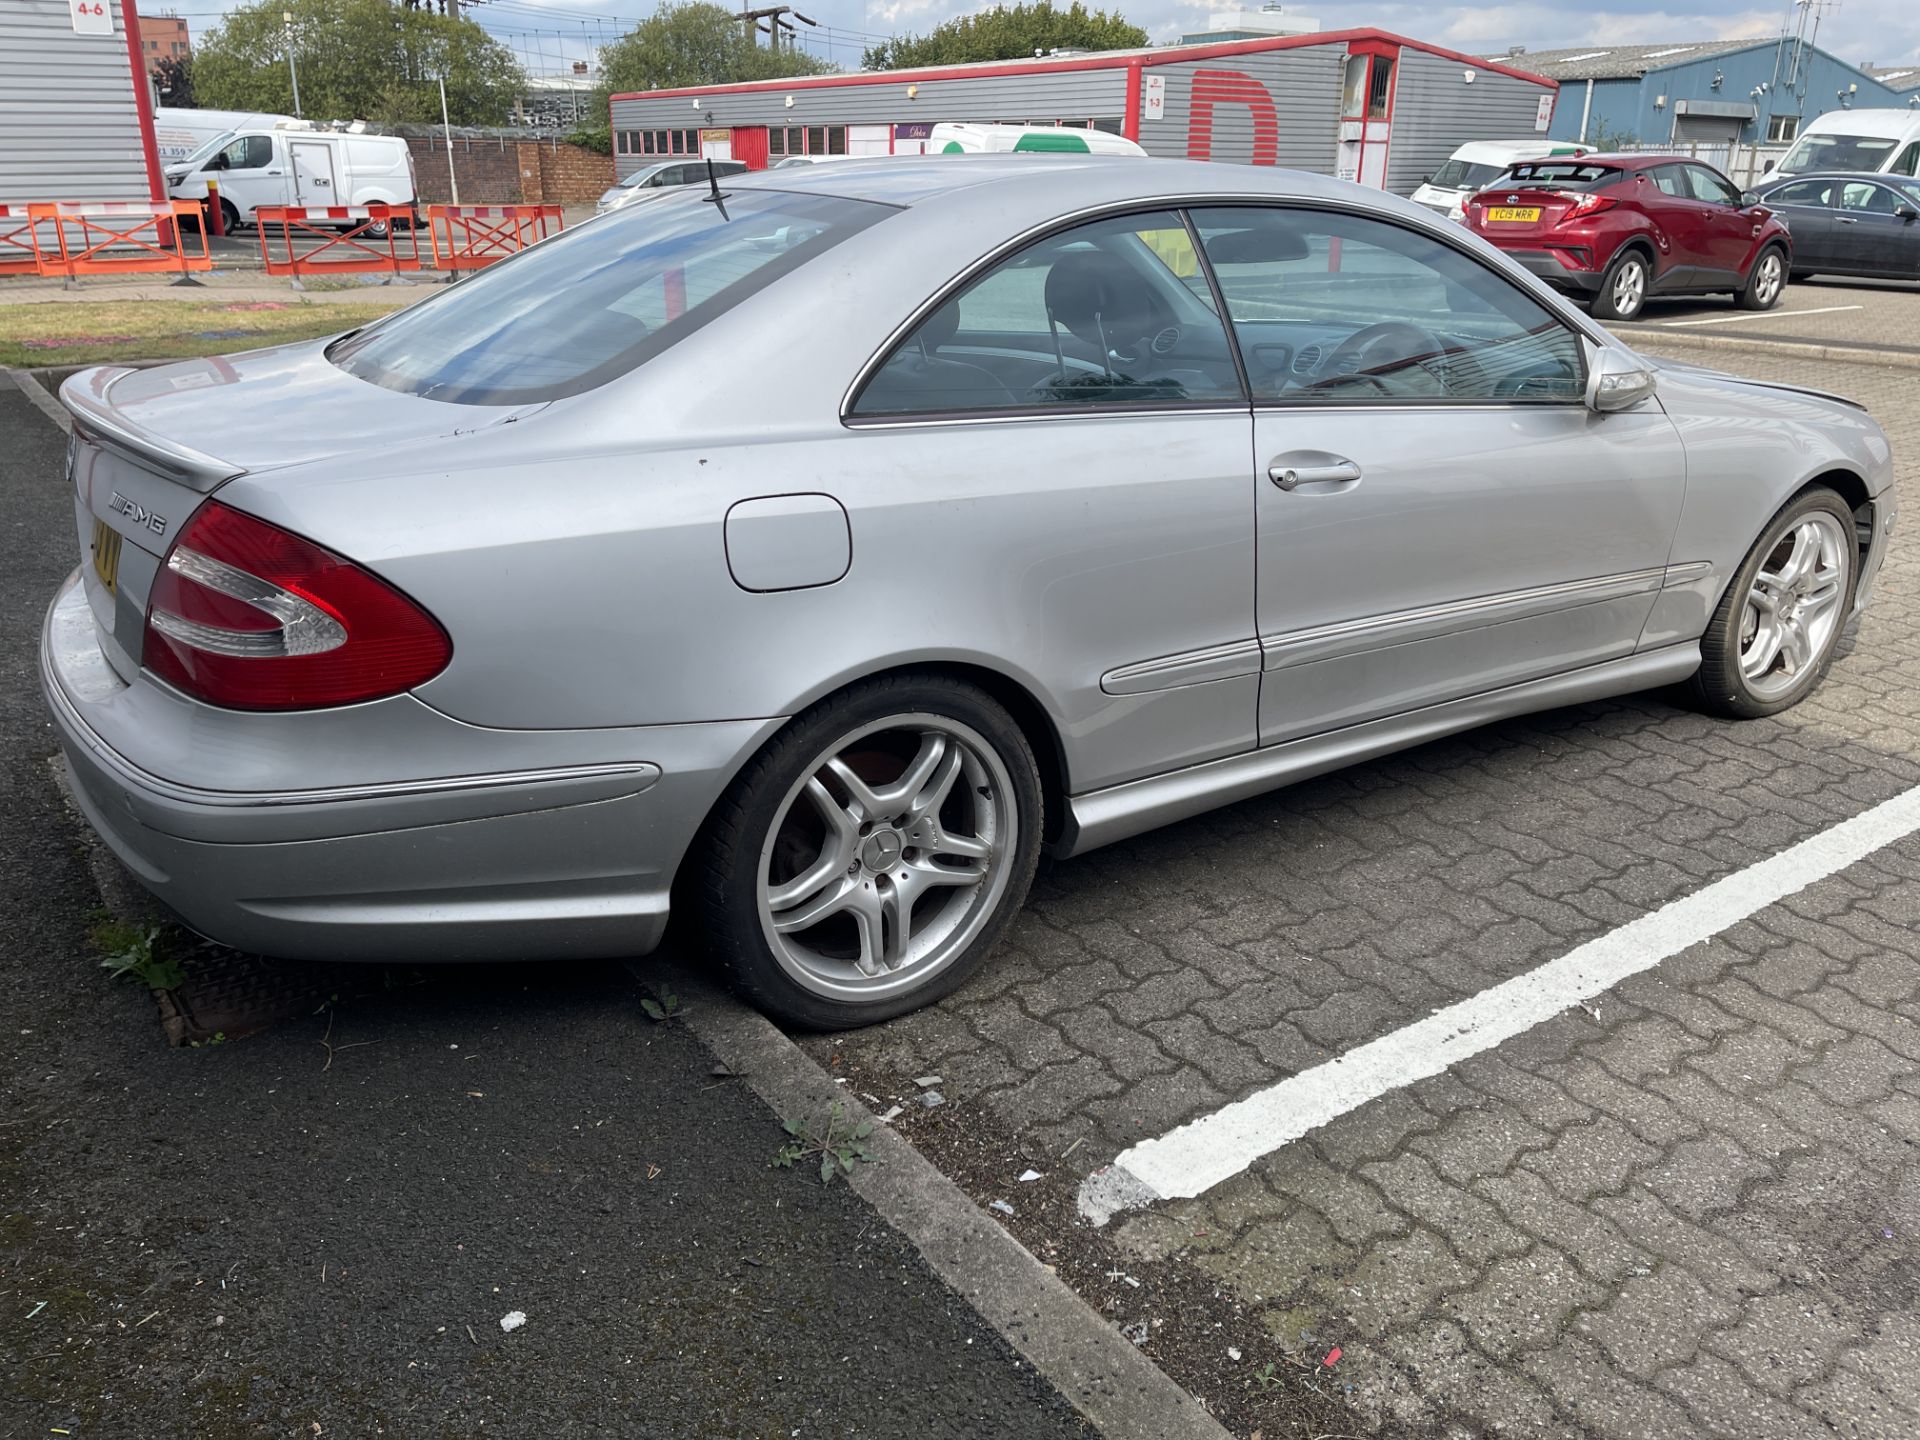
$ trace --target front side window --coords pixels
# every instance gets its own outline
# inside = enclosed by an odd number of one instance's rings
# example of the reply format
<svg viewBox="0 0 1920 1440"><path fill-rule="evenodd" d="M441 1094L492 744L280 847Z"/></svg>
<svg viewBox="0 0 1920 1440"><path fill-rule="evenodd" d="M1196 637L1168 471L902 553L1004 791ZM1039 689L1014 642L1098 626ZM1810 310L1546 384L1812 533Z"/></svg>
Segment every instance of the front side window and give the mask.
<svg viewBox="0 0 1920 1440"><path fill-rule="evenodd" d="M946 302L900 343L862 389L850 413L864 417L987 411L1165 407L1245 403L1230 347L1188 232L1174 212L1152 212L1092 222L1046 237L998 264Z"/></svg>
<svg viewBox="0 0 1920 1440"><path fill-rule="evenodd" d="M225 170L247 170L265 168L272 164L273 144L271 137L257 134L237 137L219 153L206 168Z"/></svg>
<svg viewBox="0 0 1920 1440"><path fill-rule="evenodd" d="M790 271L894 212L891 207L837 197L743 190L716 206L700 190L684 189L644 205L624 207L482 270L450 290L386 318L329 346L328 358L346 372L371 383L425 398L469 404L524 404L561 399L596 387L635 368Z"/></svg>
<svg viewBox="0 0 1920 1440"><path fill-rule="evenodd" d="M1736 208L1740 208L1740 192L1730 182L1710 168L1696 163L1685 166L1696 200Z"/></svg>
<svg viewBox="0 0 1920 1440"><path fill-rule="evenodd" d="M1823 180L1795 181L1772 191L1767 198L1770 204L1820 208L1829 207L1832 182Z"/></svg>
<svg viewBox="0 0 1920 1440"><path fill-rule="evenodd" d="M1890 172L1905 176L1914 176L1920 172L1920 141L1910 143L1903 149L1890 168Z"/></svg>
<svg viewBox="0 0 1920 1440"><path fill-rule="evenodd" d="M1512 283L1435 238L1365 217L1295 208L1196 209L1192 214L1227 306L1256 401L1316 405L1400 400L1424 402L1571 402L1584 393L1585 367L1579 339L1564 323Z"/></svg>

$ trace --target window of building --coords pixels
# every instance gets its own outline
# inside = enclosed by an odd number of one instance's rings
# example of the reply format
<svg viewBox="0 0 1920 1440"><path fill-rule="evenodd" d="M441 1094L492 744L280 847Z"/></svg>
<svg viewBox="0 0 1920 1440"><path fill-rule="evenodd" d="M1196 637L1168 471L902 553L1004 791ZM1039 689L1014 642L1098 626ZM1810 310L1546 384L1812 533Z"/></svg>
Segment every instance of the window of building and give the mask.
<svg viewBox="0 0 1920 1440"><path fill-rule="evenodd" d="M1800 117L1796 115L1774 115L1769 118L1767 130L1767 144L1782 144L1791 142L1797 137L1800 124Z"/></svg>
<svg viewBox="0 0 1920 1440"><path fill-rule="evenodd" d="M1371 119L1387 119L1389 111L1395 63L1393 59L1382 56L1374 56L1372 64L1368 95L1367 117Z"/></svg>

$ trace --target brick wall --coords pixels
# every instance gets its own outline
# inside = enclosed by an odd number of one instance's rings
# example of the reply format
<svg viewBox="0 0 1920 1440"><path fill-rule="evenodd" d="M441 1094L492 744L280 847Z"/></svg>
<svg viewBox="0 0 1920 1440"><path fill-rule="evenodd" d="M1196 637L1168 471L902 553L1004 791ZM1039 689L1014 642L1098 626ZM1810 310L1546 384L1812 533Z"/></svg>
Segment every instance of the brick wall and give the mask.
<svg viewBox="0 0 1920 1440"><path fill-rule="evenodd" d="M615 179L613 159L564 142L453 137L453 165L458 176L461 202L469 204L591 204ZM408 136L421 204L451 203L446 142L438 136Z"/></svg>

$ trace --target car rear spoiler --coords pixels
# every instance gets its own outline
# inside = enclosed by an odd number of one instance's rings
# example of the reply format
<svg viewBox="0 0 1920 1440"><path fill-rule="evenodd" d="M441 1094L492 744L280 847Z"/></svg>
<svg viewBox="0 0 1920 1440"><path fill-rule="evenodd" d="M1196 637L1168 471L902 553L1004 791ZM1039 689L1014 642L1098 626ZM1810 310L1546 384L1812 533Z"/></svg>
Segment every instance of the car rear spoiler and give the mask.
<svg viewBox="0 0 1920 1440"><path fill-rule="evenodd" d="M101 366L79 371L60 386L59 399L72 416L82 436L119 453L138 464L199 493L209 493L230 478L246 473L244 469L135 425L111 405L110 392L116 382L135 372L130 366Z"/></svg>

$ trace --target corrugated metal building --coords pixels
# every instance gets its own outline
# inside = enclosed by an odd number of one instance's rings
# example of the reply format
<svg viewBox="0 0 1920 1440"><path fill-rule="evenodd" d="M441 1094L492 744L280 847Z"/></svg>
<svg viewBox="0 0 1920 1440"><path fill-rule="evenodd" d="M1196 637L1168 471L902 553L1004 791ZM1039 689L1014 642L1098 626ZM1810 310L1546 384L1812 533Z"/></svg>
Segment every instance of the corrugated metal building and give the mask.
<svg viewBox="0 0 1920 1440"><path fill-rule="evenodd" d="M676 155L733 157L758 168L788 155L922 153L931 126L942 121L1074 125L1125 134L1156 155L1295 167L1408 193L1459 145L1471 140L1522 139L1547 132L1558 87L1551 80L1375 29L1358 30L955 66L814 77L615 95L610 106L619 175Z"/></svg>
<svg viewBox="0 0 1920 1440"><path fill-rule="evenodd" d="M151 100L141 56L135 5L118 0L0 0L0 203L63 200L153 200L167 197L155 145Z"/></svg>
<svg viewBox="0 0 1920 1440"><path fill-rule="evenodd" d="M1907 99L1867 72L1789 35L1771 39L1637 45L1514 53L1501 57L1500 63L1559 81L1563 94L1549 134L1555 139L1584 140L1609 146L1644 144L1784 145L1794 140L1803 124L1838 108L1892 108Z"/></svg>

